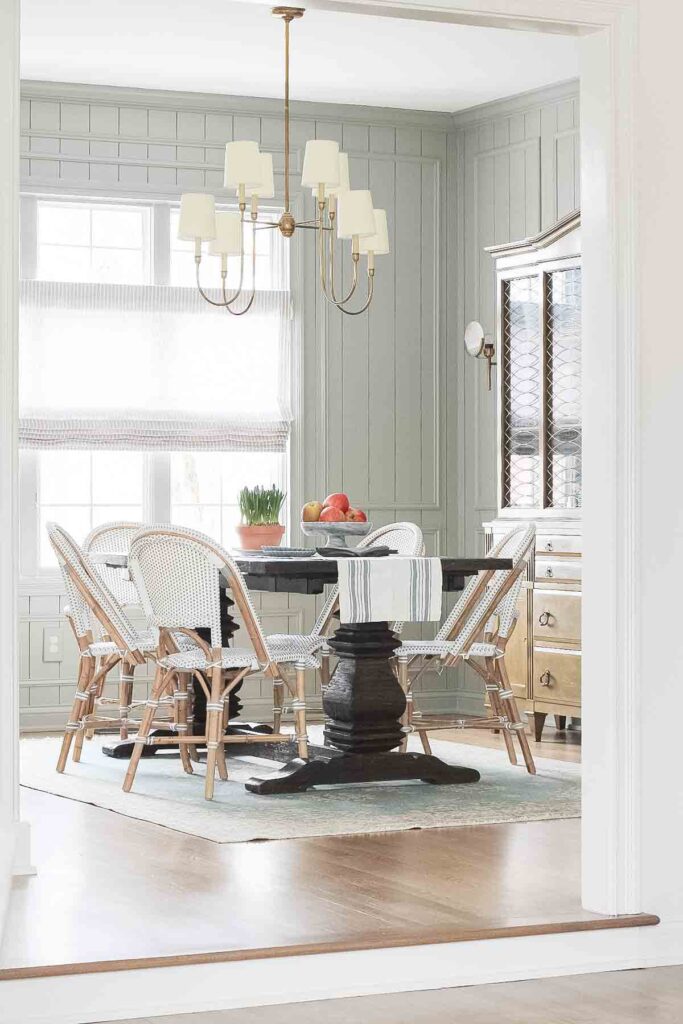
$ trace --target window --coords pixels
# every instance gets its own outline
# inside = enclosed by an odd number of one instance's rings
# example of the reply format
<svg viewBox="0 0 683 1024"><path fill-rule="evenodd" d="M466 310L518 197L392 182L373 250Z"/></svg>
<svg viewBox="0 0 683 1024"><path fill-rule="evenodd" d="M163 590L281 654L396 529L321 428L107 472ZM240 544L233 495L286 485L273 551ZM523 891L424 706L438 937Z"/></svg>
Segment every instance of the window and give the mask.
<svg viewBox="0 0 683 1024"><path fill-rule="evenodd" d="M216 538L226 547L238 546L237 526L240 521L238 498L241 488L259 483L268 486L274 483L285 490L283 458L276 453L245 452L231 453L206 453L184 452L171 455L171 521L202 531Z"/></svg>
<svg viewBox="0 0 683 1024"><path fill-rule="evenodd" d="M37 205L37 277L43 280L123 283L128 284L150 284L150 208L115 205L40 200Z"/></svg>
<svg viewBox="0 0 683 1024"><path fill-rule="evenodd" d="M94 452L57 450L40 453L38 480L38 510L40 567L55 567L56 563L45 529L46 523L52 520L57 522L76 538L82 540L94 526L113 520L126 520L139 521L143 519L143 455L136 452Z"/></svg>
<svg viewBox="0 0 683 1024"><path fill-rule="evenodd" d="M236 543L239 490L246 485L275 483L287 491L288 379L288 273L276 231L256 234L257 298L250 315L238 319L205 306L194 290L194 248L176 240L178 210L175 204L22 197L22 275L21 370L22 576L54 571L54 561L44 527L53 518L81 541L93 526L112 519L173 521L202 530L229 547ZM216 286L217 260L205 257L206 287ZM236 286L237 259L227 284ZM247 283L251 258L244 258Z"/></svg>

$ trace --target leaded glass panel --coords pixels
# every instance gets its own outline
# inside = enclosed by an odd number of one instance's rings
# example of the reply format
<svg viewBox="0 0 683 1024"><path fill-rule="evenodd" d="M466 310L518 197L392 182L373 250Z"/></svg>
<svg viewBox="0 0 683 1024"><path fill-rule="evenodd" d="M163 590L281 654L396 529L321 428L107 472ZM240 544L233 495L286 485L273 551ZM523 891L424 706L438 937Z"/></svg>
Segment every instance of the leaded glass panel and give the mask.
<svg viewBox="0 0 683 1024"><path fill-rule="evenodd" d="M542 499L542 473L540 449L543 372L542 367L541 290L538 275L512 279L503 283L502 419L503 505L508 507L529 508L539 507Z"/></svg>
<svg viewBox="0 0 683 1024"><path fill-rule="evenodd" d="M547 318L546 333L546 471L547 507L559 509L580 508L581 501L581 270L576 268L554 271L545 276Z"/></svg>

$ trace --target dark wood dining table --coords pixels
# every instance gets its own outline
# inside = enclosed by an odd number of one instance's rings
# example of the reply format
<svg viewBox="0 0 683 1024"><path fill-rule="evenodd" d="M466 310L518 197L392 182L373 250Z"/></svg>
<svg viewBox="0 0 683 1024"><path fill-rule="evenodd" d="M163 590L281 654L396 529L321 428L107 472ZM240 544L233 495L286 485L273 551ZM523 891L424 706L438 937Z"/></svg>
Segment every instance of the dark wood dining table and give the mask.
<svg viewBox="0 0 683 1024"><path fill-rule="evenodd" d="M390 662L401 641L386 622L339 624L328 643L339 662L323 695L325 747L311 747L309 759L290 758L280 771L265 778L254 777L246 783L247 790L258 795L299 792L318 785L415 780L438 784L468 783L480 780L477 770L448 764L434 755L398 750L404 736L401 721L407 703ZM244 575L250 590L272 593L320 594L338 579L337 559L324 557L292 558L237 554L233 556ZM443 592L462 591L466 578L484 569L512 569L511 559L441 557ZM239 628L231 613L233 603L226 592L222 592L222 642L228 647ZM268 726L240 722L240 703L237 693L231 695L229 732L268 731ZM104 748L111 757L130 757L132 742L117 741ZM97 560L126 569L127 557L119 554L98 554ZM268 744L259 744L252 753L281 759L282 751L267 754ZM195 709L196 728L201 729L201 707ZM198 701L204 696L197 687Z"/></svg>
<svg viewBox="0 0 683 1024"><path fill-rule="evenodd" d="M434 755L397 750L403 739L401 721L406 705L405 696L390 663L400 641L387 622L341 624L328 642L339 662L323 695L323 710L326 716L325 739L330 746L318 751L306 761L295 757L275 774L262 779L254 778L245 784L248 791L259 794L293 793L319 785L415 780L438 784L469 783L480 779L477 770L448 764ZM243 556L236 559L251 589L259 591L316 594L338 579L337 560L323 557L296 559ZM467 577L483 569L507 569L513 567L510 559L441 557L443 591L462 591Z"/></svg>

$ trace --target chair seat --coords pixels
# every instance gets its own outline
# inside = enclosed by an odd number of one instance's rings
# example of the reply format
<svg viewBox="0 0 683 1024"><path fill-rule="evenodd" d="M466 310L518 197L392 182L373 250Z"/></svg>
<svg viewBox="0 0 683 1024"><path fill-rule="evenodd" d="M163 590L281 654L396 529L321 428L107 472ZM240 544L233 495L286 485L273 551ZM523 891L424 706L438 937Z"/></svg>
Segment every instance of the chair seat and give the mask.
<svg viewBox="0 0 683 1024"><path fill-rule="evenodd" d="M266 637L267 648L274 662L282 664L301 663L310 668L316 669L320 667L320 660L314 655L326 644L326 638L315 634L310 635L292 634L274 634Z"/></svg>
<svg viewBox="0 0 683 1024"><path fill-rule="evenodd" d="M157 632L152 629L145 629L136 632L137 649L144 653L156 652L158 641ZM88 653L94 657L104 657L115 654L121 654L126 653L119 649L115 643L111 641L96 641L88 647Z"/></svg>
<svg viewBox="0 0 683 1024"><path fill-rule="evenodd" d="M160 666L167 669L174 668L183 671L205 671L208 666L207 659L202 649L194 646L192 649L169 655L159 661ZM258 671L259 665L253 651L243 648L230 647L221 649L221 667L227 669L250 668Z"/></svg>
<svg viewBox="0 0 683 1024"><path fill-rule="evenodd" d="M460 646L450 641L442 640L423 641L418 639L401 642L400 653L409 657L425 656L444 657L461 653ZM493 643L475 643L470 646L464 657L484 657L493 658L500 657L502 652Z"/></svg>

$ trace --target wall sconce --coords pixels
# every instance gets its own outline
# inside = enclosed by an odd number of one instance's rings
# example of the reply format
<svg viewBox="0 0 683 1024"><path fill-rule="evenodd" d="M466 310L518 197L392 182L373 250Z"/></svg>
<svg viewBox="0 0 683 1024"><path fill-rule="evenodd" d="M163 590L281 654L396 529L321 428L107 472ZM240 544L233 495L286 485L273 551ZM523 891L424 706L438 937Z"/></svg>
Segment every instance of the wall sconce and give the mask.
<svg viewBox="0 0 683 1024"><path fill-rule="evenodd" d="M464 340L466 352L471 356L477 358L484 357L487 361L487 376L488 390L492 390L492 367L497 365L494 359L495 353L495 346L490 336L485 335L482 325L476 321L471 321L465 328Z"/></svg>

